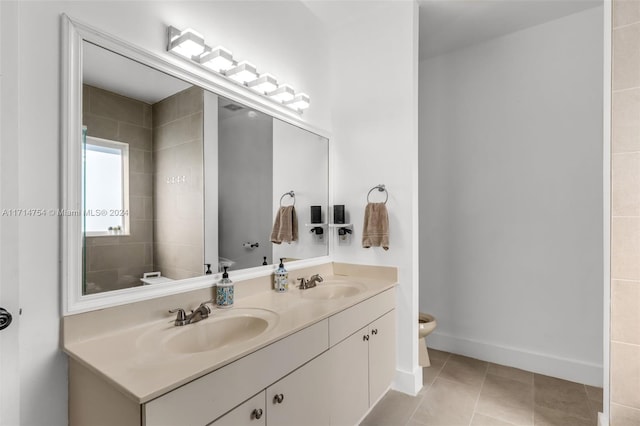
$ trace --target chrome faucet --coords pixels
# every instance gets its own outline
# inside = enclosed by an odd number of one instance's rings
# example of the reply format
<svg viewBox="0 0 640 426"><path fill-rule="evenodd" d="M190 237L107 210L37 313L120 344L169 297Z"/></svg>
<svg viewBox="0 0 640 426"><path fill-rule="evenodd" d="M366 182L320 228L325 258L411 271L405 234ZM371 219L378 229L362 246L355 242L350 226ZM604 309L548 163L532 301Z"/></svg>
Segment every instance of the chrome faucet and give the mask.
<svg viewBox="0 0 640 426"><path fill-rule="evenodd" d="M323 278L318 274L314 274L307 280L303 277L298 279L300 282L299 288L302 290L311 288L316 287L318 283L323 282Z"/></svg>
<svg viewBox="0 0 640 426"><path fill-rule="evenodd" d="M183 326L189 324L195 323L207 318L211 312L210 308L206 304L214 302L212 300L201 303L198 308L197 308L187 315L184 309L180 308L169 310L169 313L178 313L174 322L174 326Z"/></svg>

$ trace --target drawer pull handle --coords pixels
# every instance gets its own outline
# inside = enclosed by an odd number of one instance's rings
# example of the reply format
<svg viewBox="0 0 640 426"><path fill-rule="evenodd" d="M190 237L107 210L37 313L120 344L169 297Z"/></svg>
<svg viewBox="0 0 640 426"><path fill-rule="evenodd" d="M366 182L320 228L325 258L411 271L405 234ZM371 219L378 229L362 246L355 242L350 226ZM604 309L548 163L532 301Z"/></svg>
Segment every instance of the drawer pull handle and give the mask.
<svg viewBox="0 0 640 426"><path fill-rule="evenodd" d="M363 341L368 341L370 337L369 335L363 335Z"/></svg>
<svg viewBox="0 0 640 426"><path fill-rule="evenodd" d="M273 400L275 405L275 403L279 404L282 403L284 399L284 395L282 394L278 394L276 395L275 395Z"/></svg>
<svg viewBox="0 0 640 426"><path fill-rule="evenodd" d="M377 335L378 333L378 329L373 329L372 332L373 335Z"/></svg>
<svg viewBox="0 0 640 426"><path fill-rule="evenodd" d="M252 417L256 419L260 419L261 418L263 414L263 410L261 409L254 409L252 413Z"/></svg>

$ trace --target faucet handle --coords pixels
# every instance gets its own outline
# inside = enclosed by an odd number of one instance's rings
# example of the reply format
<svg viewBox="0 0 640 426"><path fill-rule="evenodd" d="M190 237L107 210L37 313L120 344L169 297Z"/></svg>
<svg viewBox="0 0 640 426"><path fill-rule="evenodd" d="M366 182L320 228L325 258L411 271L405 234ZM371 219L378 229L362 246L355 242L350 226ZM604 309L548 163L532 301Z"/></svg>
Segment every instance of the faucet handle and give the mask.
<svg viewBox="0 0 640 426"><path fill-rule="evenodd" d="M198 309L205 309L209 315L211 313L211 309L206 305L209 303L213 303L213 301L211 300L209 301L203 302L200 304Z"/></svg>
<svg viewBox="0 0 640 426"><path fill-rule="evenodd" d="M180 308L175 308L168 311L170 313L177 313L176 319L174 323L177 326L182 326L187 324L187 318L184 309Z"/></svg>
<svg viewBox="0 0 640 426"><path fill-rule="evenodd" d="M307 282L305 278L304 277L300 277L296 279L301 282L300 283L299 288L301 289L305 289L307 284Z"/></svg>

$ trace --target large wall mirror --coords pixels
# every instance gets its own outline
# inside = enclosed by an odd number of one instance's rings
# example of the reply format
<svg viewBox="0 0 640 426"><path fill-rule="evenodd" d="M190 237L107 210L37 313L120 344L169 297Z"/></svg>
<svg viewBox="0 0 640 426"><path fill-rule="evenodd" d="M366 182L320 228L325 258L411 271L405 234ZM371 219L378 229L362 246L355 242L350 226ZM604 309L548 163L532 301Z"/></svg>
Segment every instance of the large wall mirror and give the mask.
<svg viewBox="0 0 640 426"><path fill-rule="evenodd" d="M85 214L80 219L80 254L82 266L77 285L82 288L68 290L86 296L122 291L129 293L152 286L180 285L181 280L204 276L208 270L216 275L225 265L233 272L270 265L282 258L289 262L328 256L328 230L323 224L327 222L329 149L327 138L272 116L256 108L175 76L119 52L111 46L103 47L93 40L79 39L81 58L77 91L81 101L81 153L75 157L82 164L68 164L81 170L78 199ZM272 243L275 221L280 208L294 204L297 229L293 242ZM311 206L321 211L320 225L312 223Z"/></svg>

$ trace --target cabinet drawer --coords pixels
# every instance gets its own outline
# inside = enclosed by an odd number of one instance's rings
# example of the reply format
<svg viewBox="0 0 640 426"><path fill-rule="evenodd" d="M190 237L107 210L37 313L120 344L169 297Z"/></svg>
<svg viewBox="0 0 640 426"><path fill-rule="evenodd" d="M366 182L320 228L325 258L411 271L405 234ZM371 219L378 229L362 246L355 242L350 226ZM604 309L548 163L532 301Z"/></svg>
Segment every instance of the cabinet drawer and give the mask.
<svg viewBox="0 0 640 426"><path fill-rule="evenodd" d="M208 426L266 426L266 414L265 391L263 391L234 409L209 425Z"/></svg>
<svg viewBox="0 0 640 426"><path fill-rule="evenodd" d="M395 289L392 288L371 298L364 301L329 318L329 345L333 346L381 316L395 307Z"/></svg>
<svg viewBox="0 0 640 426"><path fill-rule="evenodd" d="M239 404L321 353L328 348L328 321L324 320L255 352L145 404L143 410L146 426L177 425L205 425Z"/></svg>

